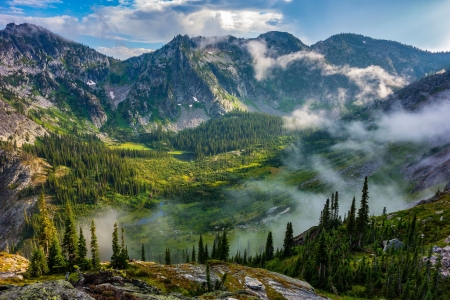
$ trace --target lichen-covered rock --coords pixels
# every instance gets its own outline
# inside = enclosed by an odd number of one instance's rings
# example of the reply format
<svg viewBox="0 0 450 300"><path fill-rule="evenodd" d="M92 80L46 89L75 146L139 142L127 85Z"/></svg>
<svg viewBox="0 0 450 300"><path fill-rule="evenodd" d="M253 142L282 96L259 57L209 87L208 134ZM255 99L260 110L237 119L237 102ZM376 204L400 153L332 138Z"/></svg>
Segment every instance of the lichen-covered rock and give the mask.
<svg viewBox="0 0 450 300"><path fill-rule="evenodd" d="M404 244L399 240L395 238L396 239L394 239L387 241L383 241L383 247L384 245L383 251L387 251L392 248L394 249L398 249L404 246Z"/></svg>
<svg viewBox="0 0 450 300"><path fill-rule="evenodd" d="M59 280L55 281L42 282L20 287L11 287L5 290L0 292L0 300L9 300L13 299L30 300L45 300L49 299L68 300L95 300L85 292L76 289L72 286L70 282Z"/></svg>

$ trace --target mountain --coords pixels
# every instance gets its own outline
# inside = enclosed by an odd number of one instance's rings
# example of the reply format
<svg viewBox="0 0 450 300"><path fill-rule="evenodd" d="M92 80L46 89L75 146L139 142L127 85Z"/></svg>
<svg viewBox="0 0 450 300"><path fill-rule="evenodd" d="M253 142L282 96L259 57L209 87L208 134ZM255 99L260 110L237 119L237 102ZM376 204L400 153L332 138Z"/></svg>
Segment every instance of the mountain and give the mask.
<svg viewBox="0 0 450 300"><path fill-rule="evenodd" d="M61 111L66 112L70 110L76 112L85 117L99 128L107 119L104 109L100 102L98 91L89 88L87 84L90 80L94 82L105 80L113 59L109 58L86 46L65 39L41 27L25 23L20 25L8 24L5 29L0 31L0 92L2 96L16 106L21 103L27 112L29 108L47 108L54 105Z"/></svg>
<svg viewBox="0 0 450 300"><path fill-rule="evenodd" d="M292 34L281 32L269 32L252 39L244 39L231 36L219 37L198 37L178 36L158 50L122 61L108 57L88 47L65 39L41 27L26 23L21 25L9 24L0 33L0 93L3 99L43 126L69 130L75 127L84 131L97 132L101 127L114 134L116 127L150 130L156 121L176 125L167 127L181 129L187 126L196 126L203 120L216 117L235 109L264 112L281 115L288 113L303 105L307 105L312 109L337 109L347 111L385 96L419 78L450 65L450 53L432 53L391 41L379 40L352 34L339 34L308 47Z"/></svg>

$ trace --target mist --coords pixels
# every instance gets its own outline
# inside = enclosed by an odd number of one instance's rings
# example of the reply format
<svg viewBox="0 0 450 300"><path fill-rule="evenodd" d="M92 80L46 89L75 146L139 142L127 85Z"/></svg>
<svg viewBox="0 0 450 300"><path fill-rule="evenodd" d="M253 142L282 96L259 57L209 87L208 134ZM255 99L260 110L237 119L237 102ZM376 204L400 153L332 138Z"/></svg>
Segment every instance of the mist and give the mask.
<svg viewBox="0 0 450 300"><path fill-rule="evenodd" d="M112 235L114 228L114 223L116 223L121 212L111 209L107 211L98 215L93 218L96 228L96 233L99 247L100 259L102 261L109 261L112 255ZM91 234L90 231L91 219L84 219L79 223L77 228L77 232L79 232L79 228L81 225L86 242L87 248L90 249ZM90 259L91 255L90 250L88 252L88 256ZM120 239L120 230L119 232L119 241Z"/></svg>
<svg viewBox="0 0 450 300"><path fill-rule="evenodd" d="M246 46L253 59L255 75L255 79L259 81L263 80L270 76L271 69L278 68L286 69L291 64L296 61L301 61L307 65L311 70L317 69L321 70L322 76L328 76L337 74L345 76L359 88L359 92L355 97L356 100L354 104L361 105L369 102L377 98L384 98L392 93L392 87L401 87L407 84L406 79L400 76L391 75L381 67L373 65L363 68L351 67L347 65L340 66L327 63L324 55L313 51L300 51L276 57L272 57L271 52L264 41L249 41ZM334 93L330 95L335 101L342 102L346 97L346 93L345 89L339 88L336 96Z"/></svg>

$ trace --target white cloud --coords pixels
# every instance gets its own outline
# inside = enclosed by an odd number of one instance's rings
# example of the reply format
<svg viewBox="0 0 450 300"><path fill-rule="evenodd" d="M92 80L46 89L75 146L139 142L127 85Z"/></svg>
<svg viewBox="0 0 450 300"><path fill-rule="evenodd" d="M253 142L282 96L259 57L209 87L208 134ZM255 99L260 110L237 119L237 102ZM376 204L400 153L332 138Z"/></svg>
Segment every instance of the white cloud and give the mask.
<svg viewBox="0 0 450 300"><path fill-rule="evenodd" d="M253 7L247 8L243 5L237 4L205 3L201 5L198 1L179 0L175 1L151 1L137 0L133 1L120 1L118 6L92 6L93 12L79 19L75 18L76 23L70 21L61 28L55 28L50 25L57 19L69 21L61 16L48 18L38 17L30 17L20 18L16 15L5 15L6 18L1 18L5 24L10 21L17 23L25 21L44 26L67 37L67 29L71 34L76 31L76 35L86 35L103 38L154 43L159 42L167 42L179 34L186 34L190 36L219 36L223 35L252 36L259 33L282 28L277 25L284 19L282 14L270 9L261 14L261 7ZM53 3L57 3L61 0L11 0L10 3L40 7L48 6Z"/></svg>
<svg viewBox="0 0 450 300"><path fill-rule="evenodd" d="M450 122L447 120L450 115L450 102L448 99L447 101L427 106L417 112L412 112L400 111L387 115L383 115L377 123L378 129L375 136L378 141L411 141L415 142L430 141L434 141L438 140L442 142L446 142L450 141Z"/></svg>
<svg viewBox="0 0 450 300"><path fill-rule="evenodd" d="M115 58L123 60L134 56L138 56L144 53L152 52L153 50L152 49L142 48L130 48L123 46L117 46L115 47L98 47L97 50L102 53Z"/></svg>
<svg viewBox="0 0 450 300"><path fill-rule="evenodd" d="M13 7L22 6L40 8L45 8L57 3L62 3L62 1L60 0L11 0L6 3Z"/></svg>
<svg viewBox="0 0 450 300"><path fill-rule="evenodd" d="M252 56L254 62L255 78L258 80L263 80L269 75L270 69L277 67L285 68L290 64L296 61L302 61L308 64L311 69L321 69L323 77L338 74L348 77L350 81L357 85L360 90L356 97L357 101L354 104L362 104L377 98L383 98L392 93L391 87L395 86L398 87L404 86L407 82L401 77L390 74L382 68L374 65L364 68L351 67L347 65L339 66L327 64L324 55L311 51L301 51L280 56L276 58L270 58L266 44L262 41L252 41L247 44L247 48ZM340 104L346 97L346 90L340 89L335 97Z"/></svg>
<svg viewBox="0 0 450 300"><path fill-rule="evenodd" d="M310 128L317 128L322 126L328 123L327 119L323 111L313 111L315 112L310 111L308 107L303 107L292 112L290 116L284 117L284 125L287 129L292 130L300 130Z"/></svg>

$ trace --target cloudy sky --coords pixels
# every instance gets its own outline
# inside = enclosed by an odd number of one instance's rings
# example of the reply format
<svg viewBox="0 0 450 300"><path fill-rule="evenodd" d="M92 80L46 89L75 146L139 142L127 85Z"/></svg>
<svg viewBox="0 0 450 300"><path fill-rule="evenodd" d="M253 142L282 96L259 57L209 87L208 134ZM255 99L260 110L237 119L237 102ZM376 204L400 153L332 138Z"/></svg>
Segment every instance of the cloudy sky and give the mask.
<svg viewBox="0 0 450 300"><path fill-rule="evenodd" d="M28 22L43 26L63 36L90 46L106 54L121 58L125 58L158 48L170 41L176 34L186 34L190 36L213 36L229 34L240 37L255 37L261 33L274 30L291 32L308 45L342 32L358 33L375 38L392 40L433 51L450 51L450 0L381 0L373 1L351 0L246 0L175 0L171 1L127 0L0 0L0 28L11 22L18 23Z"/></svg>

